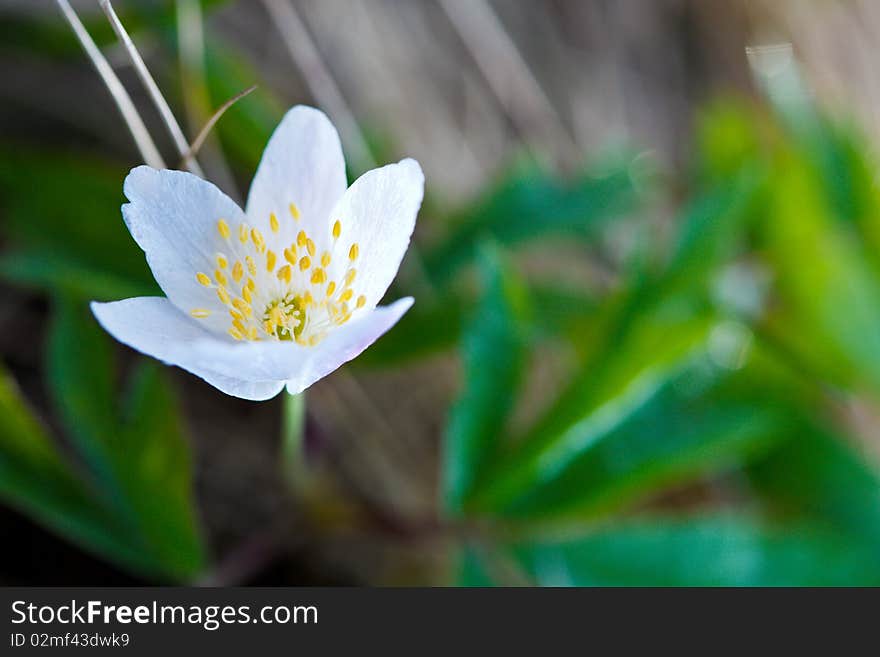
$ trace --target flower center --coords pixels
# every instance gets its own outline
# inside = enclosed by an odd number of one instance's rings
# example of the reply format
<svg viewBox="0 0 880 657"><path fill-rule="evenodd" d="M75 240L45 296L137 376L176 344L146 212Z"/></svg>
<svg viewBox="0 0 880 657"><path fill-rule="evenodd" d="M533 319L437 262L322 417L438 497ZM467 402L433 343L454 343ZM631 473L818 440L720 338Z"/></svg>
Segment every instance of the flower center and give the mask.
<svg viewBox="0 0 880 657"><path fill-rule="evenodd" d="M296 340L301 338L306 322L306 305L302 297L288 295L277 301L270 302L262 316L266 333L273 335L279 340Z"/></svg>
<svg viewBox="0 0 880 657"><path fill-rule="evenodd" d="M294 241L278 254L268 248L264 237L258 229L241 222L234 232L224 219L218 219L217 230L225 245L224 251L216 254L213 275L202 272L196 274L197 283L214 291L229 314L230 322L227 333L237 340L255 340L270 339L295 342L306 347L318 344L330 330L348 322L354 309L362 308L366 302L364 294L355 298L354 285L357 275L355 264L359 256L359 245L352 242L346 254L346 266L340 280L332 280L330 270L341 233L341 221L335 221L321 243L330 246L319 255L315 240L304 230L299 230ZM206 319L212 314L208 308L194 308L189 312L195 319ZM273 233L279 233L280 223L273 212L269 224ZM294 204L289 204L290 215L295 222L299 222L299 212Z"/></svg>

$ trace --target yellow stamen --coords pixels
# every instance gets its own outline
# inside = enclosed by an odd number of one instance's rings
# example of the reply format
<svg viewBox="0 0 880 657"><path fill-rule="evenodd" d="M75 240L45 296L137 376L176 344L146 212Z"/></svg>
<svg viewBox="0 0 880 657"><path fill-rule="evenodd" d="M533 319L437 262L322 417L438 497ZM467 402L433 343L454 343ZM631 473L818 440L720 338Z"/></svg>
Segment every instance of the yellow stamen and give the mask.
<svg viewBox="0 0 880 657"><path fill-rule="evenodd" d="M229 295L227 291L224 287L217 287L217 293L218 297L224 305L230 305L230 299Z"/></svg>
<svg viewBox="0 0 880 657"><path fill-rule="evenodd" d="M297 236L296 240L299 247L305 247L308 239L308 238L304 230L300 230Z"/></svg>
<svg viewBox="0 0 880 657"><path fill-rule="evenodd" d="M235 328L233 327L228 330L228 334L236 340L242 340L243 338L242 334Z"/></svg>
<svg viewBox="0 0 880 657"><path fill-rule="evenodd" d="M229 312L230 316L235 320L242 320L244 319L243 315L238 312L238 311L230 309Z"/></svg>
<svg viewBox="0 0 880 657"><path fill-rule="evenodd" d="M366 302L366 298L364 295L360 295L357 299L356 304L356 308L363 308Z"/></svg>
<svg viewBox="0 0 880 657"><path fill-rule="evenodd" d="M242 279L244 271L241 261L236 261L233 266L232 270L232 274L233 280L237 283Z"/></svg>
<svg viewBox="0 0 880 657"><path fill-rule="evenodd" d="M243 244L248 241L248 235L249 227L245 224L239 224L239 241Z"/></svg>
<svg viewBox="0 0 880 657"><path fill-rule="evenodd" d="M217 223L217 228L219 233L223 239L228 239L230 235L230 231L229 227L227 223L224 219L219 219Z"/></svg>
<svg viewBox="0 0 880 657"><path fill-rule="evenodd" d="M293 218L298 221L300 218L300 212L297 206L292 202L290 202L288 208L290 213Z"/></svg>
<svg viewBox="0 0 880 657"><path fill-rule="evenodd" d="M264 239L261 233L256 227L251 230L251 237L256 248L258 252L262 253L266 248Z"/></svg>
<svg viewBox="0 0 880 657"><path fill-rule="evenodd" d="M331 297L335 291L336 287L336 283L332 281L328 284L326 291L326 295L327 297Z"/></svg>
<svg viewBox="0 0 880 657"><path fill-rule="evenodd" d="M273 232L277 233L279 229L279 223L277 217L274 213L270 213L270 227Z"/></svg>
<svg viewBox="0 0 880 657"><path fill-rule="evenodd" d="M274 306L271 310L269 314L271 322L276 325L285 325L285 317L279 306Z"/></svg>
<svg viewBox="0 0 880 657"><path fill-rule="evenodd" d="M224 255L222 254L218 254L216 258L217 263L220 268L222 269L226 269L228 265L228 261Z"/></svg>
<svg viewBox="0 0 880 657"><path fill-rule="evenodd" d="M353 268L346 273L345 280L345 285L350 286L354 281L356 277L357 270Z"/></svg>
<svg viewBox="0 0 880 657"><path fill-rule="evenodd" d="M246 284L242 289L242 293L241 295L244 300L249 304L251 303L252 299L252 294L250 290Z"/></svg>
<svg viewBox="0 0 880 657"><path fill-rule="evenodd" d="M215 278L218 283L223 286L227 285L227 280L225 276L220 269L216 269L214 273Z"/></svg>
<svg viewBox="0 0 880 657"><path fill-rule="evenodd" d="M307 256L303 256L299 262L299 267L301 271L306 271L310 266L310 258Z"/></svg>
<svg viewBox="0 0 880 657"><path fill-rule="evenodd" d="M208 317L211 313L210 314L210 310L199 308L195 308L190 311L191 317L199 319Z"/></svg>
<svg viewBox="0 0 880 657"><path fill-rule="evenodd" d="M311 278L311 283L316 284L322 284L326 279L324 270L320 268L313 269L313 272Z"/></svg>
<svg viewBox="0 0 880 657"><path fill-rule="evenodd" d="M357 243L353 243L349 251L349 260L354 261L358 258L359 252L359 247Z"/></svg>
<svg viewBox="0 0 880 657"><path fill-rule="evenodd" d="M321 259L321 264L324 268L328 267L331 261L331 254L326 251L322 254Z"/></svg>
<svg viewBox="0 0 880 657"><path fill-rule="evenodd" d="M255 292L256 288L256 284L253 278L248 278L246 285L248 289L252 292Z"/></svg>
<svg viewBox="0 0 880 657"><path fill-rule="evenodd" d="M205 274L201 272L196 273L196 277L199 283L204 286L209 287L212 285L211 279Z"/></svg>
<svg viewBox="0 0 880 657"><path fill-rule="evenodd" d="M332 230L332 234L335 239L339 239L341 232L341 222L338 220L336 220L333 225Z"/></svg>
<svg viewBox="0 0 880 657"><path fill-rule="evenodd" d="M232 324L239 332L243 334L247 332L240 320L234 320Z"/></svg>
<svg viewBox="0 0 880 657"><path fill-rule="evenodd" d="M257 269L253 259L251 256L246 256L245 261L246 259L247 269L251 276L256 276Z"/></svg>
<svg viewBox="0 0 880 657"><path fill-rule="evenodd" d="M285 248L283 252L284 258L291 264L296 264L297 260L295 250L290 248Z"/></svg>
<svg viewBox="0 0 880 657"><path fill-rule="evenodd" d="M313 257L314 257L316 251L316 247L314 242L309 238L308 240L307 238L307 250L309 255Z"/></svg>
<svg viewBox="0 0 880 657"><path fill-rule="evenodd" d="M290 265L285 265L279 269L277 273L277 277L281 280L288 284L290 283L292 273Z"/></svg>
<svg viewBox="0 0 880 657"><path fill-rule="evenodd" d="M272 250L268 250L266 254L266 263L267 271L272 272L274 269L276 262L276 255Z"/></svg>
<svg viewBox="0 0 880 657"><path fill-rule="evenodd" d="M252 310L249 304L243 300L238 298L232 299L232 305L236 308L246 317L252 315Z"/></svg>
<svg viewBox="0 0 880 657"><path fill-rule="evenodd" d="M340 300L341 302L345 302L349 301L352 297L354 292L350 289L346 289L340 296Z"/></svg>

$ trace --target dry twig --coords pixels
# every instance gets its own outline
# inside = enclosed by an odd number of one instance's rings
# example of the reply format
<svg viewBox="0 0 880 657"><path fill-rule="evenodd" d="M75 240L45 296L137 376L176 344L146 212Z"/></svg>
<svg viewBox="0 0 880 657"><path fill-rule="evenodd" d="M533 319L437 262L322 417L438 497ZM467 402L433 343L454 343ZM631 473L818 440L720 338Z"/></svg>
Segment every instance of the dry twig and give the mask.
<svg viewBox="0 0 880 657"><path fill-rule="evenodd" d="M171 109L146 66L139 52L115 12L109 0L99 0L101 6L117 36L125 48L134 67L136 72L150 95L168 129L174 143L181 157L185 157L190 150L190 146L173 114ZM194 174L204 177L203 171L195 159L191 158L188 161L188 168Z"/></svg>
<svg viewBox="0 0 880 657"><path fill-rule="evenodd" d="M158 150L131 99L118 77L79 19L67 0L56 0L60 10L71 27L96 69L116 104L128 128L145 163L156 168L165 168L165 163Z"/></svg>

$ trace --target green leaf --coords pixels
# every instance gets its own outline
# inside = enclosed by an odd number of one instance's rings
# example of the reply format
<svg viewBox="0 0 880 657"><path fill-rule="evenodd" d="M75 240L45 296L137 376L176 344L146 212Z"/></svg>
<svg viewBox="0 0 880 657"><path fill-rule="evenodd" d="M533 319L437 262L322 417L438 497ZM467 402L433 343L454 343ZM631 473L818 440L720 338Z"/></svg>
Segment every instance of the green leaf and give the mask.
<svg viewBox="0 0 880 657"><path fill-rule="evenodd" d="M524 569L538 584L557 586L874 586L880 584L880 560L876 554L838 534L810 525L769 526L762 521L745 516L721 516L681 519L646 519L625 522L581 536L518 546L516 553Z"/></svg>
<svg viewBox="0 0 880 657"><path fill-rule="evenodd" d="M65 461L43 427L31 413L8 373L0 367L0 497L6 503L20 510L51 530L115 562L139 572L154 572L153 563L108 506L104 504Z"/></svg>
<svg viewBox="0 0 880 657"><path fill-rule="evenodd" d="M560 334L575 335L587 324L594 323L600 306L596 296L577 286L537 281L528 286L528 296L533 310L529 318L534 331L542 337L552 337Z"/></svg>
<svg viewBox="0 0 880 657"><path fill-rule="evenodd" d="M737 98L725 98L713 101L701 110L698 117L697 130L698 172L703 183L715 184L736 178L744 168L750 167L762 159L763 153L761 132L768 127L763 115Z"/></svg>
<svg viewBox="0 0 880 657"><path fill-rule="evenodd" d="M668 288L674 285L704 285L711 280L708 274L731 257L737 249L744 247L744 235L748 220L754 215L751 211L765 176L757 167L745 165L736 175L725 179L697 195L684 210L677 240L664 284Z"/></svg>
<svg viewBox="0 0 880 657"><path fill-rule="evenodd" d="M522 332L523 317L527 311L525 289L515 273L496 250L490 249L484 254L482 263L484 284L483 298L469 326L462 343L465 387L451 412L445 433L443 467L444 506L452 513L460 512L463 500L467 497L476 479L496 449L519 384L525 359L525 338Z"/></svg>
<svg viewBox="0 0 880 657"><path fill-rule="evenodd" d="M154 364L142 365L136 370L123 409L117 399L110 339L100 328L84 304L71 298L58 298L49 344L49 378L55 403L71 437L88 466L105 501L126 524L143 549L165 576L177 580L184 580L197 574L202 568L204 557L195 519L189 451L182 429L182 420L173 394Z"/></svg>
<svg viewBox="0 0 880 657"><path fill-rule="evenodd" d="M109 340L97 324L85 304L72 298L60 296L56 298L47 351L47 376L53 401L79 452L108 501L122 501L114 469L114 460L109 440L116 435L118 425L115 395L116 385L113 377L114 363Z"/></svg>
<svg viewBox="0 0 880 657"><path fill-rule="evenodd" d="M493 581L486 570L481 554L472 547L465 545L460 550L458 556L458 562L457 577L455 583L456 586L465 587L487 587L493 585Z"/></svg>
<svg viewBox="0 0 880 657"><path fill-rule="evenodd" d="M475 300L468 295L451 290L439 291L435 298L420 298L412 310L406 314L392 331L383 336L352 364L357 367L391 367L453 348L460 342L465 323L465 317L474 312ZM528 330L537 336L550 338L577 332L596 317L596 298L580 289L567 288L562 285L536 282L528 287L527 293L533 312L520 320L528 323Z"/></svg>
<svg viewBox="0 0 880 657"><path fill-rule="evenodd" d="M713 323L711 319L685 301L674 299L658 302L651 290L638 290L610 303L608 318L598 336L592 336L595 351L565 392L514 450L497 458L475 494L474 508L495 512L502 511L524 494L548 483L557 477L595 443L608 435L704 353L707 338Z"/></svg>
<svg viewBox="0 0 880 657"><path fill-rule="evenodd" d="M247 64L247 58L240 53L227 41L221 41L206 35L206 80L210 95L217 106L241 91L255 84L260 85L258 89L233 105L224 115L215 128L226 153L239 169L250 177L254 174L268 140L284 113L284 107L272 94L270 85L262 84L261 76Z"/></svg>
<svg viewBox="0 0 880 657"><path fill-rule="evenodd" d="M96 159L49 152L31 151L3 146L0 150L0 197L6 220L0 229L12 248L13 255L5 255L0 272L13 280L38 285L49 290L76 290L91 298L105 300L114 298L106 295L125 289L154 293L158 290L141 251L129 234L122 219L120 208L123 202L122 185L126 169ZM43 270L38 267L42 259L47 264Z"/></svg>
<svg viewBox="0 0 880 657"><path fill-rule="evenodd" d="M593 516L613 510L671 485L689 481L697 476L736 466L751 461L788 436L791 420L780 402L776 402L766 389L753 383L757 372L741 375L741 390L731 383L728 373L707 359L699 360L665 383L643 404L593 440L574 460L546 482L522 493L516 500L497 512L509 517L553 519Z"/></svg>
<svg viewBox="0 0 880 657"><path fill-rule="evenodd" d="M855 128L833 124L826 119L825 129L818 140L817 155L818 167L828 194L832 216L856 239L862 240L865 245L864 255L874 269L874 278L880 278L880 189L876 182L876 159L866 146L868 140Z"/></svg>
<svg viewBox="0 0 880 657"><path fill-rule="evenodd" d="M90 265L53 252L35 250L31 251L22 251L6 254L0 254L0 276L12 283L48 292L59 292L80 298L111 299L156 295L159 287L153 282L139 281L97 269L93 269Z"/></svg>
<svg viewBox="0 0 880 657"><path fill-rule="evenodd" d="M485 239L507 246L544 236L585 236L612 216L630 210L636 202L636 187L630 173L630 162L602 176L584 175L573 181L563 182L548 173L531 169L518 172L504 180L501 185L453 220L456 226L444 242L426 255L425 265L429 274L438 285L449 280L459 267L471 261L475 254L476 245Z"/></svg>
<svg viewBox="0 0 880 657"><path fill-rule="evenodd" d="M191 457L176 396L161 366L155 362L144 361L138 365L130 383L125 403L124 420L112 447L116 475L134 511L139 527L152 551L168 573L180 579L187 579L199 573L204 565L205 557L195 513Z"/></svg>
<svg viewBox="0 0 880 657"><path fill-rule="evenodd" d="M880 391L880 285L865 256L864 247L844 224L834 219L820 180L810 166L794 153L781 159L780 167L772 183L771 213L764 230L767 255L774 267L779 300L769 318L769 330L803 361L835 383L850 386L870 386Z"/></svg>
<svg viewBox="0 0 880 657"><path fill-rule="evenodd" d="M765 459L755 463L749 471L758 489L769 503L781 511L824 523L850 535L854 540L871 543L880 555L880 473L866 463L844 439L818 427L805 424L802 428Z"/></svg>

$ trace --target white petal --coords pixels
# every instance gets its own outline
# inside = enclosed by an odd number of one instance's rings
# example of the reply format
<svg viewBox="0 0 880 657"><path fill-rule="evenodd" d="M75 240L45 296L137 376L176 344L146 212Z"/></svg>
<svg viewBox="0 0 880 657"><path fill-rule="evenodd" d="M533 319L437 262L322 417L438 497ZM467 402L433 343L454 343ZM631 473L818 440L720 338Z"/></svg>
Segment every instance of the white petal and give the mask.
<svg viewBox="0 0 880 657"><path fill-rule="evenodd" d="M413 304L413 297L405 297L387 306L376 308L369 312L332 332L326 339L311 349L312 353L304 368L287 382L287 391L291 394L298 394L345 363L355 358L397 323Z"/></svg>
<svg viewBox="0 0 880 657"><path fill-rule="evenodd" d="M399 300L388 306L377 308L330 332L324 340L314 347L305 347L287 341L235 342L222 351L210 344L202 343L193 344L189 357L191 361L225 375L258 380L272 380L283 379L288 382L288 390L298 393L358 355L383 334L390 329L411 306L414 301L410 296Z"/></svg>
<svg viewBox="0 0 880 657"><path fill-rule="evenodd" d="M282 247L290 244L298 231L302 228L318 242L330 229L330 211L346 190L347 183L344 159L337 131L324 113L316 109L300 105L289 110L269 140L252 183L246 207L247 214L251 223L256 226L271 240ZM268 219L273 212L281 225L279 233L274 235ZM292 202L300 213L299 221L294 220L289 207Z"/></svg>
<svg viewBox="0 0 880 657"><path fill-rule="evenodd" d="M245 221L244 214L236 204L212 184L190 173L139 166L133 169L125 179L124 192L130 203L123 205L123 217L134 239L145 252L147 261L159 285L173 304L186 313L195 308L210 309L213 315L202 322L207 326L220 332L226 331L228 319L225 307L219 302L215 291L199 284L196 278L198 271L210 276L216 266L216 255L227 247L217 231L218 219L225 219L232 228Z"/></svg>
<svg viewBox="0 0 880 657"><path fill-rule="evenodd" d="M353 286L356 297L362 294L366 297L365 309L373 308L381 299L396 275L411 238L417 214L423 198L424 176L417 161L406 158L398 163L385 166L365 173L348 189L330 216L341 221L341 236L334 255L334 271L330 277L342 279L344 270L349 264L357 269L356 281ZM358 257L352 264L348 259L351 245L357 243Z"/></svg>
<svg viewBox="0 0 880 657"><path fill-rule="evenodd" d="M275 396L284 386L284 380L254 380L252 372L250 378L219 372L210 367L211 359L205 355L210 353L221 354L237 346L234 340L211 334L181 312L165 298L153 297L138 297L110 303L92 303L91 308L102 327L121 342L141 352L171 365L176 365L203 379L226 394L255 401L268 399Z"/></svg>

